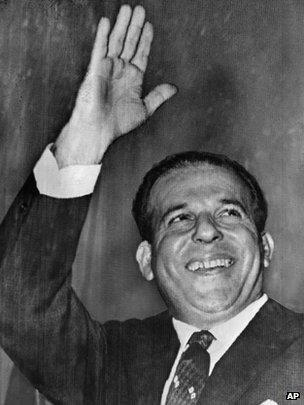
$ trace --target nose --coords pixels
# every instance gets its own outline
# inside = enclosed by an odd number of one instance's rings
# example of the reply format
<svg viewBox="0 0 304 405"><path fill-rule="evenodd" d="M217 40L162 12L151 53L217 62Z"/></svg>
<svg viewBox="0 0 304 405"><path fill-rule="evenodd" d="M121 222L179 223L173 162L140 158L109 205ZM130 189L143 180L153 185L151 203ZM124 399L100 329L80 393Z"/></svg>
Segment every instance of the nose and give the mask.
<svg viewBox="0 0 304 405"><path fill-rule="evenodd" d="M197 220L197 222L194 231L192 235L192 240L196 243L211 243L222 239L223 235L217 226L214 222L212 218L207 215L201 215Z"/></svg>

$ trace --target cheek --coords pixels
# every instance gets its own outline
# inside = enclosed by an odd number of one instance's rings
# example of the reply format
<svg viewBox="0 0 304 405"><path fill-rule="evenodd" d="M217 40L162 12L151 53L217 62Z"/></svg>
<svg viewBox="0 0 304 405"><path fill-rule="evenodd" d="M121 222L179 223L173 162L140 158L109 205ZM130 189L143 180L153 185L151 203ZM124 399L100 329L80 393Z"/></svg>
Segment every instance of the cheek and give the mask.
<svg viewBox="0 0 304 405"><path fill-rule="evenodd" d="M255 227L250 224L246 225L247 224L244 225L234 229L233 232L236 242L246 255L246 252L248 255L253 254L260 251L260 246L259 237Z"/></svg>
<svg viewBox="0 0 304 405"><path fill-rule="evenodd" d="M240 264L238 268L238 272L240 277L243 281L251 279L256 279L260 273L261 261L261 254L259 240L258 236L252 232L246 232L242 240L240 255Z"/></svg>
<svg viewBox="0 0 304 405"><path fill-rule="evenodd" d="M162 239L159 245L160 247L159 251L160 251L168 256L173 256L177 258L182 256L185 251L189 248L189 244L191 241L191 237L188 232L182 232L178 231L180 232L172 232L165 235Z"/></svg>
<svg viewBox="0 0 304 405"><path fill-rule="evenodd" d="M250 259L254 261L256 259L260 257L260 247L259 240L256 234L251 233L247 235L246 243L244 245L244 254Z"/></svg>
<svg viewBox="0 0 304 405"><path fill-rule="evenodd" d="M155 248L154 253L155 265L156 263L157 267L162 266L167 266L171 263L174 262L176 255L176 244L172 241L166 238L164 238L159 242Z"/></svg>
<svg viewBox="0 0 304 405"><path fill-rule="evenodd" d="M157 241L157 243L153 247L152 264L154 271L160 275L163 273L174 273L175 269L179 269L179 264L182 260L182 256L186 242L185 239L178 237L178 238L171 235L169 236L167 235Z"/></svg>

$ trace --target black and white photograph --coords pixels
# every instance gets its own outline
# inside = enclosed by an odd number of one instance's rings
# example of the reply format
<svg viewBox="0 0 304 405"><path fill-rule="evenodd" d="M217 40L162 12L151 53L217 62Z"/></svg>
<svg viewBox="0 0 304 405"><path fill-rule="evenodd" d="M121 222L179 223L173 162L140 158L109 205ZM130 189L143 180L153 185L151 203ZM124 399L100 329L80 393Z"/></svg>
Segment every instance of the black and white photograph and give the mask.
<svg viewBox="0 0 304 405"><path fill-rule="evenodd" d="M0 405L275 405L304 404L304 0L0 0Z"/></svg>

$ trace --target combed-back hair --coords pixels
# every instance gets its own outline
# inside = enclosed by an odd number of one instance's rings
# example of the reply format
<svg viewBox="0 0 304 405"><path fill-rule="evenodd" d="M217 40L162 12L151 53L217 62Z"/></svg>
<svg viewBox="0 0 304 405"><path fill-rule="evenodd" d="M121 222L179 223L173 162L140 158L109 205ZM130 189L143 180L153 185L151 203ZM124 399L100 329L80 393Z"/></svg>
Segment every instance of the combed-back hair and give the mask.
<svg viewBox="0 0 304 405"><path fill-rule="evenodd" d="M188 151L168 156L154 165L145 175L142 182L139 187L133 202L132 212L140 233L142 239L152 243L153 237L153 226L152 217L153 213L149 211L149 200L152 187L158 179L173 171L194 166L198 166L202 164L208 164L226 169L236 175L247 188L250 194L252 201L252 208L253 218L257 229L260 234L264 231L268 210L267 203L264 194L255 177L251 174L240 164L224 155L198 151Z"/></svg>

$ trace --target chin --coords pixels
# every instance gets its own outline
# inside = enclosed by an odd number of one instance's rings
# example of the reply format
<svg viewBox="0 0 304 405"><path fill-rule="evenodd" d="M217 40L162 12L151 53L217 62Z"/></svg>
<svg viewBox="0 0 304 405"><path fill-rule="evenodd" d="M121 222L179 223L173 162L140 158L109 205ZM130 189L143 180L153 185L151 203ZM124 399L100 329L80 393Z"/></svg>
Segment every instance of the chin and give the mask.
<svg viewBox="0 0 304 405"><path fill-rule="evenodd" d="M209 296L202 299L198 302L195 303L195 307L204 312L207 313L213 314L226 311L233 306L237 298L238 297L232 297L225 294L212 294L212 297Z"/></svg>
<svg viewBox="0 0 304 405"><path fill-rule="evenodd" d="M230 305L226 303L213 302L211 303L203 303L205 304L201 306L201 310L205 313L213 314L220 313L221 313L228 310L230 307Z"/></svg>

